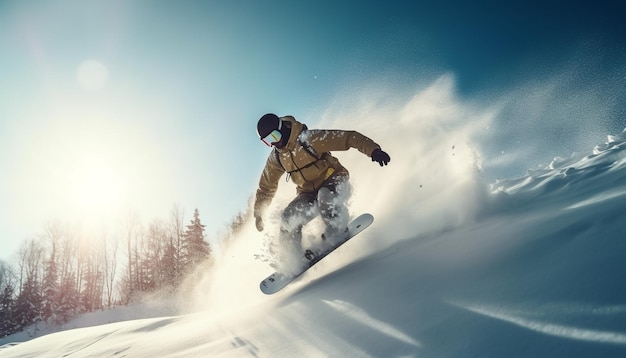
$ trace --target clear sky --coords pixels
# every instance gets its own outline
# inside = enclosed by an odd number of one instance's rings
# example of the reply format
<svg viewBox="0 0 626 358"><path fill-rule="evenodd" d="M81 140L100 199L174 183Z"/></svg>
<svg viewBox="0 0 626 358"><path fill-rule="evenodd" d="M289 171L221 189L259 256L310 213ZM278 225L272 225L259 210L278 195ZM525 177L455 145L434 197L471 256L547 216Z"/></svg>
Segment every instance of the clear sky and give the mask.
<svg viewBox="0 0 626 358"><path fill-rule="evenodd" d="M0 1L0 258L9 259L21 241L42 232L49 221L117 223L130 210L146 221L167 216L175 203L186 210L186 221L197 207L210 235L222 229L239 211L245 210L269 150L256 139L255 122L263 113L292 114L313 127L331 102L357 92L362 85L385 81L405 97L445 73L454 73L459 95L484 100L499 91L518 87L573 63L577 75L571 86L599 86L603 95L623 86L626 60L623 6L620 1L563 2L559 1L467 2L415 1L147 1L96 0ZM613 91L610 112L602 117L604 129L623 130L624 96ZM505 138L485 147L493 150L511 141Z"/></svg>

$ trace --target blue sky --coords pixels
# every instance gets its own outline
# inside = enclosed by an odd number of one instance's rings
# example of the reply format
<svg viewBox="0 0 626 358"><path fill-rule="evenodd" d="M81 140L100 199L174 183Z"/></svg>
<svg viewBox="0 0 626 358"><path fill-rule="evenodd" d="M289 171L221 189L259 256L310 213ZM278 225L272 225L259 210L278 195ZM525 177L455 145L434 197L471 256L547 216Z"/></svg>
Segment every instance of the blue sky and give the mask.
<svg viewBox="0 0 626 358"><path fill-rule="evenodd" d="M88 1L69 0L63 1L0 1L0 144L0 196L0 238L3 258L10 257L21 240L41 233L49 221L87 222L96 217L112 223L132 209L146 221L166 217L175 203L186 209L186 221L197 207L211 235L222 228L247 202L252 195L268 151L255 137L255 120L264 113L292 114L314 127L329 105L358 92L364 87L379 84L400 97L409 97L446 72L454 75L458 95L476 103L487 103L501 93L532 92L532 83L557 78L564 67L569 69L560 98L578 89L593 88L594 104L575 108L577 113L593 113L606 99L610 104L594 122L591 141L624 127L624 97L614 89L623 88L626 58L622 5L618 2L495 2L368 1L356 3L344 1ZM589 126L589 115L556 124L523 123L523 127L542 132ZM513 124L484 146L485 151L497 152L513 145L528 145L510 138L520 128ZM503 123L521 120L526 113L515 106L504 110ZM90 63L99 65L80 76L80 67ZM546 110L544 116L564 113L558 106ZM560 148L564 155L575 148Z"/></svg>

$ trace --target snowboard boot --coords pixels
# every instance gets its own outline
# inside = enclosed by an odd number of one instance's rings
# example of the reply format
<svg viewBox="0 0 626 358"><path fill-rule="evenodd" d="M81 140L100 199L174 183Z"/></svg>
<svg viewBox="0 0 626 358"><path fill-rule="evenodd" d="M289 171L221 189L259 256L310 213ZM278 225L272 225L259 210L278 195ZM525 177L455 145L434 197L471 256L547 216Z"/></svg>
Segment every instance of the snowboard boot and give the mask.
<svg viewBox="0 0 626 358"><path fill-rule="evenodd" d="M340 241L345 238L348 234L348 228L346 227L345 229L341 230L336 230L329 228L325 231L327 232L322 233L321 238L322 240L325 244L325 246L333 246L339 241Z"/></svg>

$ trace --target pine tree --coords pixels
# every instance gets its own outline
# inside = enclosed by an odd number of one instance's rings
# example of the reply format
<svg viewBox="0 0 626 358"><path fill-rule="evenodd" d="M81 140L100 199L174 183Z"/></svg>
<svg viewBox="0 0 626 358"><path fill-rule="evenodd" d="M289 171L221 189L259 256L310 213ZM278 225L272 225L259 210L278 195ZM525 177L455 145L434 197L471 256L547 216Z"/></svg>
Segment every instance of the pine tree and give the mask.
<svg viewBox="0 0 626 358"><path fill-rule="evenodd" d="M247 213L245 213L239 212L235 217L232 222L231 221L230 228L231 234L237 234L243 227L246 221Z"/></svg>
<svg viewBox="0 0 626 358"><path fill-rule="evenodd" d="M54 244L51 255L51 256L48 262L45 274L43 286L42 318L47 322L53 324L62 323L57 320L57 309L59 302L58 271L56 261L56 252Z"/></svg>
<svg viewBox="0 0 626 358"><path fill-rule="evenodd" d="M66 322L80 312L80 295L75 284L76 278L74 273L70 273L61 283L59 297L59 304L57 310L57 319L61 322Z"/></svg>
<svg viewBox="0 0 626 358"><path fill-rule="evenodd" d="M23 288L16 301L14 316L15 322L18 330L21 330L41 319L42 299L38 282L37 281L34 276L29 276L26 281Z"/></svg>
<svg viewBox="0 0 626 358"><path fill-rule="evenodd" d="M15 301L13 297L14 293L14 289L11 284L7 284L0 295L0 338L4 337L13 333L16 331L16 324L14 320L14 311Z"/></svg>
<svg viewBox="0 0 626 358"><path fill-rule="evenodd" d="M162 280L162 285L166 287L172 287L176 286L180 278L178 277L179 267L178 260L175 247L171 244L167 244L164 251L163 256L161 260L162 264L162 274L161 272Z"/></svg>
<svg viewBox="0 0 626 358"><path fill-rule="evenodd" d="M188 271L192 270L201 262L209 258L211 253L210 245L205 241L204 232L205 225L202 224L199 217L199 210L195 208L193 218L190 225L187 225L186 229L183 235L183 265Z"/></svg>

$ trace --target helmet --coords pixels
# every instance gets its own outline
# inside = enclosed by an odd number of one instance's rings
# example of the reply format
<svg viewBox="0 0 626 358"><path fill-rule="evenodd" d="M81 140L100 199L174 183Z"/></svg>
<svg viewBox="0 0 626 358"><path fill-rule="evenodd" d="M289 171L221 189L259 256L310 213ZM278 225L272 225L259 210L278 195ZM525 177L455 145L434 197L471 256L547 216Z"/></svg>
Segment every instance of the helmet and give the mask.
<svg viewBox="0 0 626 358"><path fill-rule="evenodd" d="M257 124L257 133L259 137L266 145L271 146L278 146L282 138L282 122L278 116L270 113L266 114L260 118Z"/></svg>
<svg viewBox="0 0 626 358"><path fill-rule="evenodd" d="M259 120L257 124L257 133L259 136L259 138L263 138L270 134L274 130L280 130L281 125L281 121L279 117L273 113L269 113L262 116Z"/></svg>

